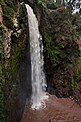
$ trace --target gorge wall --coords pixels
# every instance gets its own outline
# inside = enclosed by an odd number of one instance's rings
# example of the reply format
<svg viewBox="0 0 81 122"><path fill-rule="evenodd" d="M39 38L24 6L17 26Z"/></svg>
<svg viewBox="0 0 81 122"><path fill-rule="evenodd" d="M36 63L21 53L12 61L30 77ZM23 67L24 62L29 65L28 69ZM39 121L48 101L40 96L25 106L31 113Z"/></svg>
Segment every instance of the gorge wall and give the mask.
<svg viewBox="0 0 81 122"><path fill-rule="evenodd" d="M5 115L5 122L20 122L22 115L23 110L27 99L28 97L28 100L31 95L31 82L30 77L31 79L30 66L30 57L29 42L28 27L28 23L26 9L24 4L20 4L19 1L14 1L14 3L13 5L13 1L9 1L3 2L3 0L0 4L1 4L1 10L2 13L0 17L1 24L0 29L0 34L2 43L1 43L3 47L1 52L1 64L3 73L2 78L2 88L4 104L3 106ZM13 10L13 15L9 12L12 12ZM12 11L7 11L10 9ZM5 9L6 11L3 10Z"/></svg>

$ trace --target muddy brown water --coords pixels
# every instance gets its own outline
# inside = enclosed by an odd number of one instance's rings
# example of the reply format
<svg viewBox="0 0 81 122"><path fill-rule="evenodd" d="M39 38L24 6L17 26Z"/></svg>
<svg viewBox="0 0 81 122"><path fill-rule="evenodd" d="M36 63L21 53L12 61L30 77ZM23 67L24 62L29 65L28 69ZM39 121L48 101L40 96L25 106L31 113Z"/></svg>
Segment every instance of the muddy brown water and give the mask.
<svg viewBox="0 0 81 122"><path fill-rule="evenodd" d="M46 107L42 109L36 110L32 110L31 107L26 106L24 112L21 122L81 122L81 108L74 100L67 98L58 98L55 96L53 96L49 95L49 99L50 100L46 101Z"/></svg>

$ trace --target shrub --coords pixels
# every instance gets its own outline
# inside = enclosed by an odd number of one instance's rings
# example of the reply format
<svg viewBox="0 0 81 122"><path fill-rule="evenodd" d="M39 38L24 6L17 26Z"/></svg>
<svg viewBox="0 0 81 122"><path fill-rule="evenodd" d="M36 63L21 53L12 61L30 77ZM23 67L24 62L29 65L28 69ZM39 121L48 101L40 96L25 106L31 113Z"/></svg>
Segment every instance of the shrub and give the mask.
<svg viewBox="0 0 81 122"><path fill-rule="evenodd" d="M1 0L0 3L2 7L3 13L3 15L4 25L9 28L12 29L14 25L13 26L13 22L14 8L14 1L12 0L9 1Z"/></svg>
<svg viewBox="0 0 81 122"><path fill-rule="evenodd" d="M77 80L75 80L72 76L72 88L73 90L78 87L78 85Z"/></svg>
<svg viewBox="0 0 81 122"><path fill-rule="evenodd" d="M14 25L13 18L8 15L3 15L4 21L4 25L9 28L13 29ZM6 22L6 20L7 20L7 21Z"/></svg>

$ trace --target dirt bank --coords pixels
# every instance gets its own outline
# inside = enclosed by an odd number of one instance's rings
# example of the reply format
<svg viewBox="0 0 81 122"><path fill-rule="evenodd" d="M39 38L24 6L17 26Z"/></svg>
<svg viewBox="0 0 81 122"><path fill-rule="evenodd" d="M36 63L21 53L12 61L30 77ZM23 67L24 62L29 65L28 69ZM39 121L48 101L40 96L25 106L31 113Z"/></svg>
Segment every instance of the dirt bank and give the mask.
<svg viewBox="0 0 81 122"><path fill-rule="evenodd" d="M49 96L49 100L47 101L46 102L46 108L38 110L32 110L31 108L25 107L25 109L21 122L81 122L81 107L76 103L75 102L75 101L68 98L58 98L55 96Z"/></svg>

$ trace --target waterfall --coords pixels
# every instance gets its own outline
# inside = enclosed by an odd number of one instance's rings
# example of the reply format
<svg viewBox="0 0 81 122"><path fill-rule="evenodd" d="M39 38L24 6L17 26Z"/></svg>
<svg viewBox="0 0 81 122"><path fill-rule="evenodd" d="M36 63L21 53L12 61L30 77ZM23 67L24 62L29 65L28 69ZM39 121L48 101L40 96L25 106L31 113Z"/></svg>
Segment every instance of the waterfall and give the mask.
<svg viewBox="0 0 81 122"><path fill-rule="evenodd" d="M45 92L46 88L47 84L46 86L46 81L44 72L43 67L44 63L43 56L43 51L42 36L40 34L38 27L38 22L36 17L32 9L29 5L25 4L27 5L25 5L27 10L28 16L29 32L30 42L30 46L31 62L31 72L32 88L32 94L31 98L32 102L32 107L33 109L37 109L41 107L44 100L45 98L46 100L47 96Z"/></svg>

